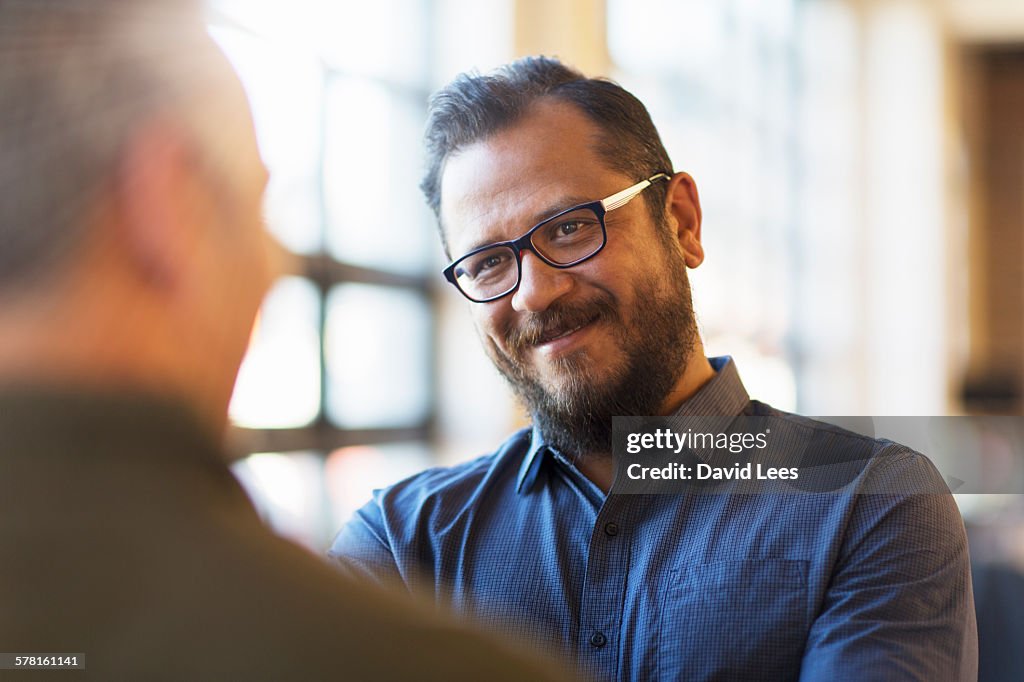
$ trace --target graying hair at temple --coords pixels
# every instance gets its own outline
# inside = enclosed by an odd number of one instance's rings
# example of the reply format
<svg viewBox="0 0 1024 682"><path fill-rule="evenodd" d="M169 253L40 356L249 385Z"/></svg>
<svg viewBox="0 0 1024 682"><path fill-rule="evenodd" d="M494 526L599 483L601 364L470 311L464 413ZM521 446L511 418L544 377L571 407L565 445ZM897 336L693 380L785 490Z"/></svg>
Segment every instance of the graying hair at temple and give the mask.
<svg viewBox="0 0 1024 682"><path fill-rule="evenodd" d="M595 149L611 170L622 173L637 181L659 172L672 172L672 164L646 108L637 98L616 83L603 78L589 78L551 57L526 57L501 67L489 74L463 73L432 96L425 133L426 171L421 186L428 204L440 220L441 180L446 158L515 124L540 100L549 99L574 105L603 131ZM653 216L657 221L662 218L666 190L665 186L654 186L644 198ZM441 237L447 251L443 227Z"/></svg>
<svg viewBox="0 0 1024 682"><path fill-rule="evenodd" d="M185 113L186 126L203 125L199 116L186 120L196 94L210 87L215 70L207 68L214 47L205 30L198 0L0 0L0 196L0 289L29 287L51 272L61 259L75 251L90 211L106 180L116 173L121 148L130 135L153 116L172 109Z"/></svg>

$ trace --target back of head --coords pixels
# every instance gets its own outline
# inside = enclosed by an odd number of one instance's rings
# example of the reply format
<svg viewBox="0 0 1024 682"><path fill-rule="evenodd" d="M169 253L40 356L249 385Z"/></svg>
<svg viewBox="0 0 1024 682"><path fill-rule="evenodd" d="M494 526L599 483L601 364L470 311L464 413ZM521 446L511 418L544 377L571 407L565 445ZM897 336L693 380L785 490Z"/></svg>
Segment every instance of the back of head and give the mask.
<svg viewBox="0 0 1024 682"><path fill-rule="evenodd" d="M0 0L0 290L28 286L76 248L87 212L112 171L128 135L151 115L181 99L185 80L174 75L189 70L188 55L208 54L212 46L204 31L198 0Z"/></svg>
<svg viewBox="0 0 1024 682"><path fill-rule="evenodd" d="M464 73L436 93L431 100L425 134L426 170L421 188L429 205L440 221L441 186L446 159L463 149L517 123L539 102L553 100L575 106L595 123L602 135L595 148L610 169L640 180L659 172L672 172L671 162L645 106L633 95L612 80L589 77L551 57L526 57L503 66L488 74ZM665 187L654 187L645 197L651 212L657 215L664 205Z"/></svg>

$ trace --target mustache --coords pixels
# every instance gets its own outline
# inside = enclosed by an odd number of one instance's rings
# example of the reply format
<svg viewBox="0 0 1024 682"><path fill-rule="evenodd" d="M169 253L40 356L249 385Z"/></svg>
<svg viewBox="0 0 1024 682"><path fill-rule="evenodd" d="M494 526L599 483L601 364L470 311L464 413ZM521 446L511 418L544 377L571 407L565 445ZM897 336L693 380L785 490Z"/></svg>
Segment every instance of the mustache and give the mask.
<svg viewBox="0 0 1024 682"><path fill-rule="evenodd" d="M518 357L528 348L557 337L573 329L601 320L619 320L619 314L612 296L606 292L586 301L569 304L555 304L543 311L529 314L519 320L516 326L508 325L503 334L506 347L513 357Z"/></svg>

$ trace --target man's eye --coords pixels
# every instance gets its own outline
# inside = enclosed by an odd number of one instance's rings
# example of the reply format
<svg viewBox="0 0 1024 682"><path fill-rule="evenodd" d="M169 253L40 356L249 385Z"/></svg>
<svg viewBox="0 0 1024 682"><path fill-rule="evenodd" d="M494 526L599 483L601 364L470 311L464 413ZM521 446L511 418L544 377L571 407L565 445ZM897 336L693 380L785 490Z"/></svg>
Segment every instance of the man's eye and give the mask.
<svg viewBox="0 0 1024 682"><path fill-rule="evenodd" d="M578 221L568 221L570 222L565 222L558 225L557 231L560 236L568 236L582 229L583 225Z"/></svg>
<svg viewBox="0 0 1024 682"><path fill-rule="evenodd" d="M488 276L498 269L505 267L508 257L506 254L497 253L484 256L476 261L468 274L474 279Z"/></svg>
<svg viewBox="0 0 1024 682"><path fill-rule="evenodd" d="M481 261L478 268L478 272L481 272L490 268L498 267L503 262L504 258L499 255L491 255Z"/></svg>

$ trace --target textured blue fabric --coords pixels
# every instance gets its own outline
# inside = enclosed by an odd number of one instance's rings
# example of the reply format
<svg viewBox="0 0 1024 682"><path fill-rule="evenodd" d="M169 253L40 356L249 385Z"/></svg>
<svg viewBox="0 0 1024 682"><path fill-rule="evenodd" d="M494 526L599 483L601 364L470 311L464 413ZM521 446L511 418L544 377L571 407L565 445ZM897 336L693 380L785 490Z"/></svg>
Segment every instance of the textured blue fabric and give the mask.
<svg viewBox="0 0 1024 682"><path fill-rule="evenodd" d="M348 570L385 582L399 581L481 621L485 625L542 649L560 649L588 678L604 680L835 680L967 680L977 676L977 641L966 538L960 514L949 494L860 494L866 489L934 490L943 483L926 457L884 441L868 441L877 456L841 492L797 494L606 495L541 440L538 432L526 429L515 434L494 453L457 467L429 470L381 491L341 530L328 554ZM786 414L750 400L729 358L714 358L716 377L680 408L679 415L766 415L786 418Z"/></svg>

